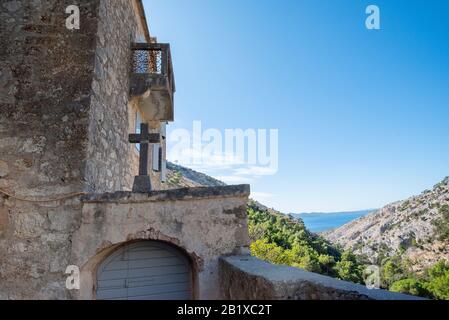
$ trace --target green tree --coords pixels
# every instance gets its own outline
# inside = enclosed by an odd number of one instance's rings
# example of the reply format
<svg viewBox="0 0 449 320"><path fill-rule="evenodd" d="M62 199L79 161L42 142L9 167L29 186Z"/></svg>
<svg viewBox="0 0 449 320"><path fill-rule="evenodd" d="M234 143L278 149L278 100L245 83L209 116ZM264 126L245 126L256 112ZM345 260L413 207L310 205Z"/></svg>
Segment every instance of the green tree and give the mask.
<svg viewBox="0 0 449 320"><path fill-rule="evenodd" d="M385 288L389 288L393 283L404 278L405 278L404 272L400 264L400 262L398 262L398 258L394 257L396 258L391 258L386 260L381 267L381 287Z"/></svg>
<svg viewBox="0 0 449 320"><path fill-rule="evenodd" d="M337 274L340 279L357 283L363 283L363 267L360 265L358 263L355 255L349 251L345 251L341 257L341 261L338 261L335 268L337 272Z"/></svg>
<svg viewBox="0 0 449 320"><path fill-rule="evenodd" d="M414 278L406 278L408 279L403 279L396 281L391 285L389 289L390 291L413 295L418 296L428 296L429 292L426 290L425 286L422 281L419 280Z"/></svg>
<svg viewBox="0 0 449 320"><path fill-rule="evenodd" d="M252 242L251 247L251 254L261 259L280 264L286 264L304 269L309 271L327 274L333 276L337 274L334 269L335 263L340 257L340 252L320 237L309 232L305 227L302 221L279 213L273 210L260 209L256 203L250 202L247 209L249 234Z"/></svg>
<svg viewBox="0 0 449 320"><path fill-rule="evenodd" d="M306 255L300 258L298 262L294 262L294 266L296 266L306 270L312 272L320 273L321 271L320 263L319 263L318 259L315 255L311 254L306 254Z"/></svg>
<svg viewBox="0 0 449 320"><path fill-rule="evenodd" d="M282 214L270 209L262 208L254 202L250 202L247 209L249 234L252 242L250 247L252 255L267 261L278 264L284 264L304 269L312 272L321 273L339 278L345 280L359 283L363 283L363 273L364 267L357 259L355 255L348 251L341 253L341 250L333 246L321 237L310 232L306 229L302 221Z"/></svg>
<svg viewBox="0 0 449 320"><path fill-rule="evenodd" d="M427 281L425 287L436 299L440 299L449 300L449 263L444 261L440 261L432 267L428 269L426 273L427 275Z"/></svg>
<svg viewBox="0 0 449 320"><path fill-rule="evenodd" d="M322 271L322 273L324 273L328 275L332 275L334 274L333 269L335 265L335 259L333 256L324 254L320 254L318 258L318 261L321 267Z"/></svg>
<svg viewBox="0 0 449 320"><path fill-rule="evenodd" d="M285 254L284 249L280 247L273 243L268 243L267 239L260 239L250 244L251 253L255 256L261 259L271 262L275 264L288 264L288 258Z"/></svg>

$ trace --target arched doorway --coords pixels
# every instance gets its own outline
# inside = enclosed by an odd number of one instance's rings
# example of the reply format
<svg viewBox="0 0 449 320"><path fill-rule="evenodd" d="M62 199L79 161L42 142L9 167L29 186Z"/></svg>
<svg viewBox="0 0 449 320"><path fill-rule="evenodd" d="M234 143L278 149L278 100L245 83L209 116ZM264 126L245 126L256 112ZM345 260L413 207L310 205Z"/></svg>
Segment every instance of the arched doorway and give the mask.
<svg viewBox="0 0 449 320"><path fill-rule="evenodd" d="M169 245L162 242L152 241L141 241L123 246L114 252L101 263L97 271L96 298L102 300L167 300L188 299L192 299L192 269L189 261L180 251Z"/></svg>

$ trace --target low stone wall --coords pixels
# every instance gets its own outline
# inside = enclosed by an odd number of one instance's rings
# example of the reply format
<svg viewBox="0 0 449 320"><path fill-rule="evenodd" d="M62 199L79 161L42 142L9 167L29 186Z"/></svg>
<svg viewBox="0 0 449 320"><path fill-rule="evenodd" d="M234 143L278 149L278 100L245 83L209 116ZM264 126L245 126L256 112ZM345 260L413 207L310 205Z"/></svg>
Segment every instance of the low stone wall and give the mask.
<svg viewBox="0 0 449 320"><path fill-rule="evenodd" d="M285 266L271 264L248 255L249 256L236 256L222 257L220 260L220 275L222 295L224 299L259 300L259 299L276 300L414 300L420 298L397 293L390 292L385 290L371 290L364 286L305 271L301 269Z"/></svg>

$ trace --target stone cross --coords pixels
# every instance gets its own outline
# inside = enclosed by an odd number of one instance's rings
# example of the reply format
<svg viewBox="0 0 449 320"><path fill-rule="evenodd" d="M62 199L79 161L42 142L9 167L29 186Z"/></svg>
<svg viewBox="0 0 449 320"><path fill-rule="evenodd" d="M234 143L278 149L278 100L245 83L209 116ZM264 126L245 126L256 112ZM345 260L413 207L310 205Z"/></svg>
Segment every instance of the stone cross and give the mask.
<svg viewBox="0 0 449 320"><path fill-rule="evenodd" d="M151 191L151 182L150 178L148 174L148 159L149 143L160 143L160 133L149 133L148 124L142 123L140 129L140 134L129 134L129 143L140 143L139 158L139 175L135 176L132 190L133 192L144 193Z"/></svg>

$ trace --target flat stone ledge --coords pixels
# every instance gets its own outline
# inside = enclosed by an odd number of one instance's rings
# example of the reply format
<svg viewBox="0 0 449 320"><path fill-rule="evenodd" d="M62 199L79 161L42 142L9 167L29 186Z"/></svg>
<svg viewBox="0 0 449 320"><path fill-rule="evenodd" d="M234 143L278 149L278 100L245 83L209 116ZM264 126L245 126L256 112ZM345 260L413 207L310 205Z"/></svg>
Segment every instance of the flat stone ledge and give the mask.
<svg viewBox="0 0 449 320"><path fill-rule="evenodd" d="M224 198L233 197L248 197L250 193L250 187L247 183L242 185L217 186L215 187L204 187L184 188L165 190L157 190L146 193L135 193L128 191L120 191L112 193L93 194L89 194L82 196L81 201L88 203L128 203L151 202L172 201L176 201L198 199Z"/></svg>
<svg viewBox="0 0 449 320"><path fill-rule="evenodd" d="M249 256L235 256L221 257L220 262L222 286L223 294L225 299L280 299L305 300L309 299L326 300L426 300L422 298L378 289L369 289L365 286L349 282L287 266L272 264L248 255Z"/></svg>

